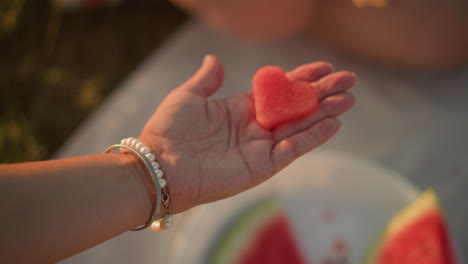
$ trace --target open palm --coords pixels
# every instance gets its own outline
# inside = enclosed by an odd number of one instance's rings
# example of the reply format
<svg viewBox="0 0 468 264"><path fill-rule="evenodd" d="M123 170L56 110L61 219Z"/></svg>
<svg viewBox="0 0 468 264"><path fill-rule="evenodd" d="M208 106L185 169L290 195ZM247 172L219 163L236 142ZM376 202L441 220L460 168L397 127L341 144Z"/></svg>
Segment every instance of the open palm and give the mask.
<svg viewBox="0 0 468 264"><path fill-rule="evenodd" d="M268 179L295 159L313 149L333 136L339 128L339 122L335 117L351 108L354 103L354 97L345 91L357 81L354 74L347 72L332 73L333 68L329 63L319 62L303 65L288 73L289 79L307 81L318 88L320 101L319 111L304 119L279 126L270 131L262 129L256 121L252 93L246 93L223 99L212 100L206 99L221 87L223 79L223 70L215 56L207 56L199 71L187 82L170 93L147 123L140 137L158 156L162 167L165 172L172 203L171 207L174 213L183 211L199 204L213 201L228 197L250 188Z"/></svg>

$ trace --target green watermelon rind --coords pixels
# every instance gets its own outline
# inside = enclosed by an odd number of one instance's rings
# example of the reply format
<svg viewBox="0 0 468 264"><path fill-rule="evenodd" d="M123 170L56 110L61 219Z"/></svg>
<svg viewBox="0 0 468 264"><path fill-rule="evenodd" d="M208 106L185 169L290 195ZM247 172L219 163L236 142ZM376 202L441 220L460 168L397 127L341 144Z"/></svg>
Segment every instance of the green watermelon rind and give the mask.
<svg viewBox="0 0 468 264"><path fill-rule="evenodd" d="M405 227L412 223L422 215L429 210L436 210L443 214L436 195L435 191L431 189L428 189L418 198L413 202L403 209L392 218L381 233L376 241L373 245L368 252L369 252L364 259L363 264L372 264L374 263L380 248L388 241L391 241L394 237L398 235L400 231L405 230Z"/></svg>
<svg viewBox="0 0 468 264"><path fill-rule="evenodd" d="M281 210L278 199L275 197L269 197L259 201L251 206L229 225L226 232L216 242L216 246L207 259L209 264L220 264L233 263L245 249L248 245L247 241L251 236L252 232L254 232L267 221L274 218L274 216L280 214Z"/></svg>

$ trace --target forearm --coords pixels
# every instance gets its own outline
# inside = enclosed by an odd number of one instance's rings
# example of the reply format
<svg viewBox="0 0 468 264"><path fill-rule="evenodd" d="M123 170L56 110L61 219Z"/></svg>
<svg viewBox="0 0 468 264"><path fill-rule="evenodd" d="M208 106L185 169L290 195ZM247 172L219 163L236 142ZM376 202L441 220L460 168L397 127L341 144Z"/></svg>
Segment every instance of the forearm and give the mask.
<svg viewBox="0 0 468 264"><path fill-rule="evenodd" d="M1 195L0 206L1 212L0 225L4 228L0 237L0 262L5 263L15 262L28 263L54 262L91 247L144 223L149 218L152 201L144 169L135 156L122 154L101 154L60 160L0 166L0 191Z"/></svg>

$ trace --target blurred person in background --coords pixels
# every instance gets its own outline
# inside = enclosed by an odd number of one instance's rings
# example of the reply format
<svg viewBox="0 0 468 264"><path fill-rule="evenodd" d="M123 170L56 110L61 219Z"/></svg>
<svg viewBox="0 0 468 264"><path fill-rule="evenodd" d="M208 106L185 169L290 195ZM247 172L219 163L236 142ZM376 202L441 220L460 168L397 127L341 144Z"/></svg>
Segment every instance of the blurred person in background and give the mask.
<svg viewBox="0 0 468 264"><path fill-rule="evenodd" d="M287 37L300 33L311 40L325 45L346 54L369 61L411 70L448 71L464 65L468 62L468 18L468 1L458 0L437 1L431 0L321 0L172 0L177 4L192 13L211 26L222 31L250 41L268 41Z"/></svg>

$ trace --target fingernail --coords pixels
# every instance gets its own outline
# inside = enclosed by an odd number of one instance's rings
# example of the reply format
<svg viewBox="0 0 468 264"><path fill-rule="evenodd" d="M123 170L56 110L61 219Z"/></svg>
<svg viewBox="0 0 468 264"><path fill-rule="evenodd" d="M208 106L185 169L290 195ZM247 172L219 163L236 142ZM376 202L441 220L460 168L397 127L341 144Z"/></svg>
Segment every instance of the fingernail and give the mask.
<svg viewBox="0 0 468 264"><path fill-rule="evenodd" d="M353 72L352 71L352 76L355 77L356 81L357 84L359 81L360 81L357 75Z"/></svg>
<svg viewBox="0 0 468 264"><path fill-rule="evenodd" d="M207 54L204 56L203 63L206 63L207 61L212 55L208 54Z"/></svg>

